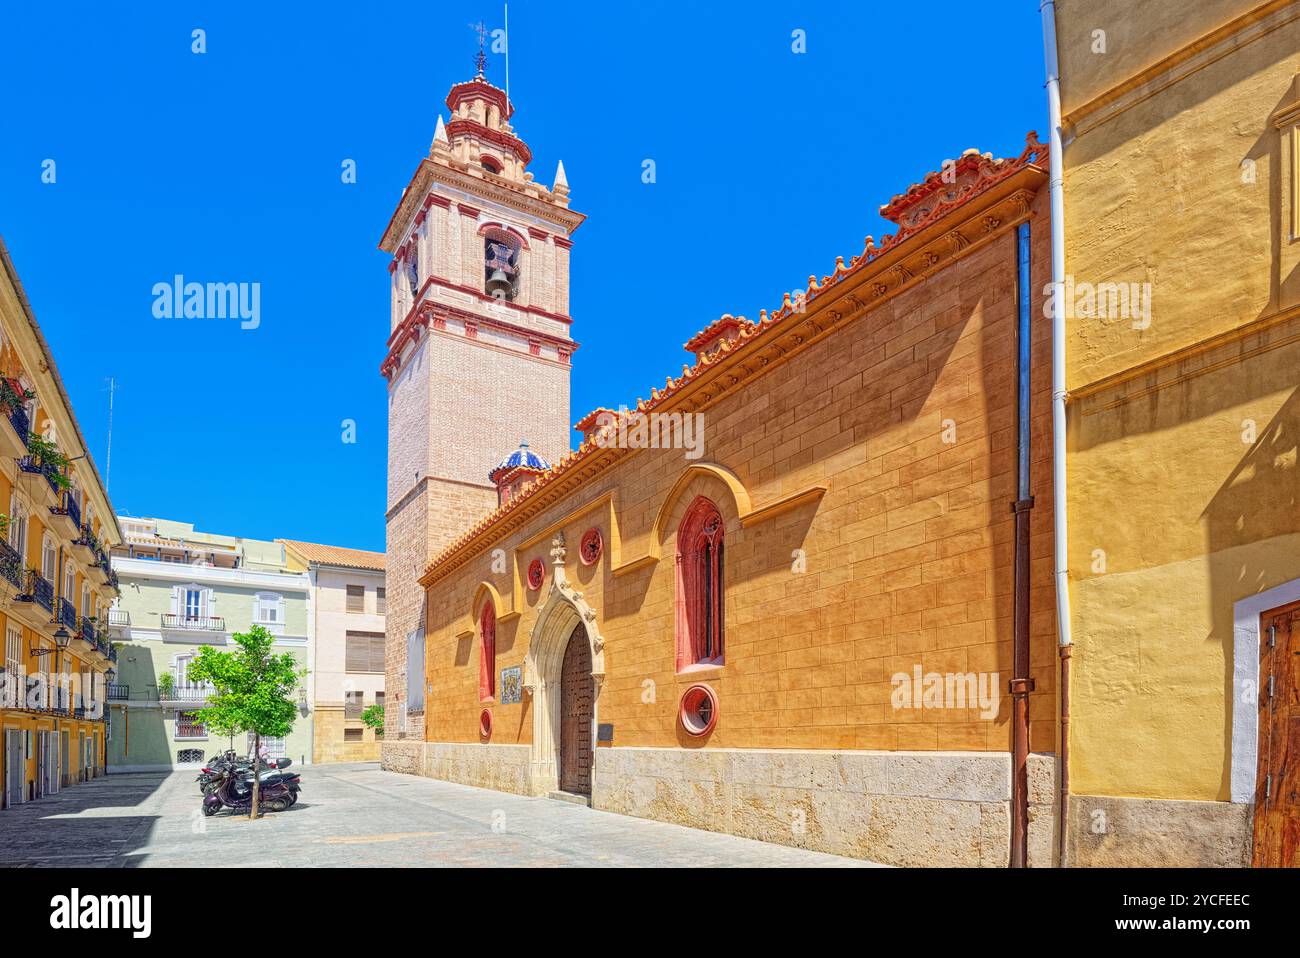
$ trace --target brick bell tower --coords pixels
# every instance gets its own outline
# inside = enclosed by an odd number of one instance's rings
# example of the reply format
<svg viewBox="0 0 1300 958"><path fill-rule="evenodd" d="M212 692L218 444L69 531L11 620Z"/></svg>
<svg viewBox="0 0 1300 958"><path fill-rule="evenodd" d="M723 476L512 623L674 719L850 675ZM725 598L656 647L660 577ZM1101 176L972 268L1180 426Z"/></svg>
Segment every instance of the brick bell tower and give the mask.
<svg viewBox="0 0 1300 958"><path fill-rule="evenodd" d="M386 678L388 713L384 766L418 772L418 751L411 746L423 738L423 673L423 592L417 581L431 559L479 517L497 507L498 493L487 473L524 438L546 461L557 462L570 447L570 372L573 349L569 311L570 236L586 217L569 209L569 190L561 162L549 191L527 172L532 153L510 124L514 109L504 91L485 80L481 50L477 76L452 87L446 99L450 120L439 115L429 154L420 162L382 237L380 248L392 255L390 335L381 371L388 381L387 595ZM408 657L422 662L408 672Z"/></svg>

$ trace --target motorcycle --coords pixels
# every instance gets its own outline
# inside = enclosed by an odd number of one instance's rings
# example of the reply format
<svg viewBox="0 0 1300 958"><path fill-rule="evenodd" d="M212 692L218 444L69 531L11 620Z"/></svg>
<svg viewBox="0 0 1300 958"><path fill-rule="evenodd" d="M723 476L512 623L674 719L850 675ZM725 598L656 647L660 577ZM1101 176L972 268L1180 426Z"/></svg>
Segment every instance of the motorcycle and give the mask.
<svg viewBox="0 0 1300 958"><path fill-rule="evenodd" d="M240 768L233 763L223 763L218 767L213 767L214 780L212 789L204 794L202 808L205 816L212 817L224 806L235 810L248 809L252 804L253 784L251 768ZM301 785L299 774L280 771L293 763L287 758L280 758L259 776L260 788L260 806L268 808L272 811L284 811L296 803Z"/></svg>
<svg viewBox="0 0 1300 958"><path fill-rule="evenodd" d="M251 770L251 763L247 758L240 756L234 750L223 753L217 753L207 761L196 778L202 794L207 795L215 788L219 781L221 770L228 768L234 768L246 774Z"/></svg>

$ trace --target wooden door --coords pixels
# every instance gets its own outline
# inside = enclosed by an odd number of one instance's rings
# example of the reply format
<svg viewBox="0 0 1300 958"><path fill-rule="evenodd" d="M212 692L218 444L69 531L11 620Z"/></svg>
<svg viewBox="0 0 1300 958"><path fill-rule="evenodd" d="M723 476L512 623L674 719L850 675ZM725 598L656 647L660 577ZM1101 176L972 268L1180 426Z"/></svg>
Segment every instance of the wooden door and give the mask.
<svg viewBox="0 0 1300 958"><path fill-rule="evenodd" d="M592 732L594 697L590 648L584 625L580 624L572 633L565 651L561 672L560 788L564 791L585 795L591 795L592 769Z"/></svg>
<svg viewBox="0 0 1300 958"><path fill-rule="evenodd" d="M6 730L4 737L5 751L5 803L7 808L22 803L25 796L25 752L24 733L20 730Z"/></svg>
<svg viewBox="0 0 1300 958"><path fill-rule="evenodd" d="M1300 602L1265 614L1261 617L1258 763L1255 803L1253 864L1259 867L1300 867Z"/></svg>

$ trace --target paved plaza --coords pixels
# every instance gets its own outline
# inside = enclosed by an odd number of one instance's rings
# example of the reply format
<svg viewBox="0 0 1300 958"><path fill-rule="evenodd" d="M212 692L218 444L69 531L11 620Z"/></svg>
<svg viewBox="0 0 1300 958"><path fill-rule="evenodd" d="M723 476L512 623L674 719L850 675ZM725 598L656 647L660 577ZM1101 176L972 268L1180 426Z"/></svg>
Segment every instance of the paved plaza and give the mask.
<svg viewBox="0 0 1300 958"><path fill-rule="evenodd" d="M268 813L257 822L225 810L213 818L202 817L195 772L112 775L0 813L0 867L164 867L187 866L243 867L492 866L527 867L581 866L604 867L860 867L866 862L592 810L570 802L519 796L383 771L376 764L315 765L301 769L303 788L299 802L285 813Z"/></svg>

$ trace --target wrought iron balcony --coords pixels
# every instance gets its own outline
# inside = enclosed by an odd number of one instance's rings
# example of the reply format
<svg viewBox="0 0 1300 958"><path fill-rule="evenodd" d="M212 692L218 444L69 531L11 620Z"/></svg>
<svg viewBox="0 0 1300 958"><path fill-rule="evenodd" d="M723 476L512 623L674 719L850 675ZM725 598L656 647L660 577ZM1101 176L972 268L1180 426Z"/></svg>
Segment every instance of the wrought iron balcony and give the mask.
<svg viewBox="0 0 1300 958"><path fill-rule="evenodd" d="M103 642L98 636L95 622L90 621L90 619L84 616L80 618L78 626L80 636L86 641L97 646L102 646Z"/></svg>
<svg viewBox="0 0 1300 958"><path fill-rule="evenodd" d="M97 538L91 528L86 524L80 524L81 535L74 541L74 545L84 547L88 549L96 560L102 551Z"/></svg>
<svg viewBox="0 0 1300 958"><path fill-rule="evenodd" d="M159 692L159 699L163 701L204 702L215 692L214 687L206 685L199 686L176 686L168 693Z"/></svg>
<svg viewBox="0 0 1300 958"><path fill-rule="evenodd" d="M106 683L107 697L110 700L129 700L130 696L130 688L128 684L116 683Z"/></svg>
<svg viewBox="0 0 1300 958"><path fill-rule="evenodd" d="M0 575L16 589L21 590L23 585L23 563L21 557L8 541L0 540Z"/></svg>
<svg viewBox="0 0 1300 958"><path fill-rule="evenodd" d="M213 631L218 632L225 631L224 617L207 617L172 614L162 614L162 628L192 631Z"/></svg>
<svg viewBox="0 0 1300 958"><path fill-rule="evenodd" d="M62 494L62 489L56 476L60 474L58 468L52 464L39 462L35 457L29 454L21 458L18 462L19 467L23 472L42 475L52 490L57 494Z"/></svg>
<svg viewBox="0 0 1300 958"><path fill-rule="evenodd" d="M38 570L28 569L25 576L26 579L22 594L17 597L18 601L33 601L48 611L53 612L54 604L54 587L52 582L44 577Z"/></svg>
<svg viewBox="0 0 1300 958"><path fill-rule="evenodd" d="M22 446L26 448L30 430L30 420L23 406L13 406L8 411L8 420L20 439Z"/></svg>
<svg viewBox="0 0 1300 958"><path fill-rule="evenodd" d="M61 596L55 600L54 621L75 633L77 629L77 616L75 607L72 602Z"/></svg>
<svg viewBox="0 0 1300 958"><path fill-rule="evenodd" d="M54 515L67 517L77 529L82 528L81 517L81 509L76 497L71 491L65 491L60 493L58 506L50 506L50 512Z"/></svg>
<svg viewBox="0 0 1300 958"><path fill-rule="evenodd" d="M110 627L129 627L131 623L129 610L113 609L108 611L108 623Z"/></svg>

